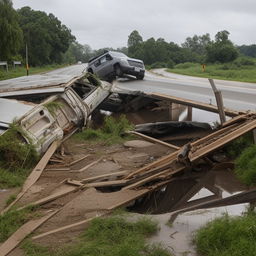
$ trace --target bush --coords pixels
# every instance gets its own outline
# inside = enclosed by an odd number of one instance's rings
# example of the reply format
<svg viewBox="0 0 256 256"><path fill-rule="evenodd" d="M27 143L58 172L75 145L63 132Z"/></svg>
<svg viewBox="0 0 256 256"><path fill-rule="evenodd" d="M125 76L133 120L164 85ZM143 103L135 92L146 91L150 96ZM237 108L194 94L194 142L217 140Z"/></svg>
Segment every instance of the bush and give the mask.
<svg viewBox="0 0 256 256"><path fill-rule="evenodd" d="M188 62L184 62L186 63L181 63L176 65L175 68L178 69L186 69L197 66L199 64Z"/></svg>
<svg viewBox="0 0 256 256"><path fill-rule="evenodd" d="M0 136L0 167L7 169L11 169L13 171L17 169L24 168L29 168L37 161L38 157L37 153L34 146L24 141L24 137L26 137L25 133L16 123L12 123L10 127L4 134Z"/></svg>
<svg viewBox="0 0 256 256"><path fill-rule="evenodd" d="M171 59L167 62L166 66L167 68L172 69L174 68L175 64L175 62Z"/></svg>
<svg viewBox="0 0 256 256"><path fill-rule="evenodd" d="M256 183L256 145L253 145L251 146L245 150L243 152L240 156L235 162L235 172L238 177L241 181L247 185L255 185Z"/></svg>
<svg viewBox="0 0 256 256"><path fill-rule="evenodd" d="M243 58L240 58L234 61L234 65L235 64L240 67L243 66L253 66L255 65L255 61L253 59L249 58L241 57Z"/></svg>
<svg viewBox="0 0 256 256"><path fill-rule="evenodd" d="M256 217L255 213L250 213L245 216L241 217L230 217L226 215L211 222L197 232L194 240L196 244L197 250L201 255L214 256L240 256L244 255L249 256L254 256L256 251L255 234L256 236Z"/></svg>
<svg viewBox="0 0 256 256"><path fill-rule="evenodd" d="M152 64L151 63L150 68L153 69L162 68L166 68L167 67L166 63L162 62L157 62Z"/></svg>

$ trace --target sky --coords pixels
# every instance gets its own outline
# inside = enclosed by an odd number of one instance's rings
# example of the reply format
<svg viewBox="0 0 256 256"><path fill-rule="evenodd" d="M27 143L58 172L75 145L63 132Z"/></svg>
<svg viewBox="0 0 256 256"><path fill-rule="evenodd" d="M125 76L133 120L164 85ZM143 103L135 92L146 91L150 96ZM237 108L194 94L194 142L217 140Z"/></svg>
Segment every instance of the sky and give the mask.
<svg viewBox="0 0 256 256"><path fill-rule="evenodd" d="M153 36L156 39L163 38L168 42L183 43L188 37L210 33L212 40L218 31L225 30L230 31L230 39L237 45L248 44L256 44L256 0L150 0L13 0L13 8L18 9L24 6L30 6L32 9L54 14L61 22L71 29L72 33L80 44L88 44L94 49L109 47L117 48L127 46L128 37L133 30L137 30L145 41Z"/></svg>

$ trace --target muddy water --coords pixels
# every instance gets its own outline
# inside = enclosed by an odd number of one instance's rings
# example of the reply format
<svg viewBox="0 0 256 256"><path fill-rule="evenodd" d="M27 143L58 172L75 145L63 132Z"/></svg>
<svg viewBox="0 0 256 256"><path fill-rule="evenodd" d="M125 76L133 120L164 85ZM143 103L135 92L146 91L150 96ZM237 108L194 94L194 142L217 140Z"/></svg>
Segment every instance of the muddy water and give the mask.
<svg viewBox="0 0 256 256"><path fill-rule="evenodd" d="M150 242L154 242L161 243L166 247L176 256L195 256L197 255L195 247L193 243L193 237L196 230L197 230L208 222L218 217L220 217L224 214L228 214L231 216L237 216L242 215L242 213L246 211L248 204L239 204L230 206L215 208L201 210L197 210L180 214L171 225L168 225L168 221L170 217L170 213L158 214L151 215L153 219L155 219L159 222L160 230L157 235L153 236L150 240ZM215 181L215 186L220 189L223 198L239 192L245 188L238 182L231 171L226 171L214 171ZM189 201L213 195L214 194L205 188L201 188Z"/></svg>

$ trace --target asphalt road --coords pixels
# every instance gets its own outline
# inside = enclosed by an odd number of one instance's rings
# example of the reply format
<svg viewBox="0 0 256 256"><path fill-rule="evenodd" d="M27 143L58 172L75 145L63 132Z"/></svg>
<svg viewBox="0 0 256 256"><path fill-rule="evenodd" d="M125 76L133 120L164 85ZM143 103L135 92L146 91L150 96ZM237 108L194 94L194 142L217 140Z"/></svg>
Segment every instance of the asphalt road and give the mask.
<svg viewBox="0 0 256 256"><path fill-rule="evenodd" d="M151 93L156 92L174 96L216 105L215 98L208 79L179 75L166 72L162 69L158 70L155 70L154 73L150 72L146 72L145 79L141 81L130 78L119 79L114 83L117 91L122 89L136 91L142 91L146 93ZM245 110L249 110L256 111L256 84L218 80L214 80L217 87L222 93L224 102L224 106L231 109L244 111Z"/></svg>

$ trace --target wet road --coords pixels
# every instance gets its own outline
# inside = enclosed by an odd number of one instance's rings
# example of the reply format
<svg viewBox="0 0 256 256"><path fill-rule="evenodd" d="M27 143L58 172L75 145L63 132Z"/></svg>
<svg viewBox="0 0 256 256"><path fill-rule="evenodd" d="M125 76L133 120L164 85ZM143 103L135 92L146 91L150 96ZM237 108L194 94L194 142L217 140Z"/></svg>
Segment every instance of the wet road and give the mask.
<svg viewBox="0 0 256 256"><path fill-rule="evenodd" d="M208 80L204 78L191 77L168 73L162 70L155 70L159 74L147 72L144 81L139 81L132 78L128 79L119 79L115 82L116 90L123 90L121 89L136 91L142 91L146 93L152 93L156 92L193 100L216 105L215 97ZM237 110L249 110L256 111L256 84L218 80L214 80L217 87L222 93L225 107Z"/></svg>

